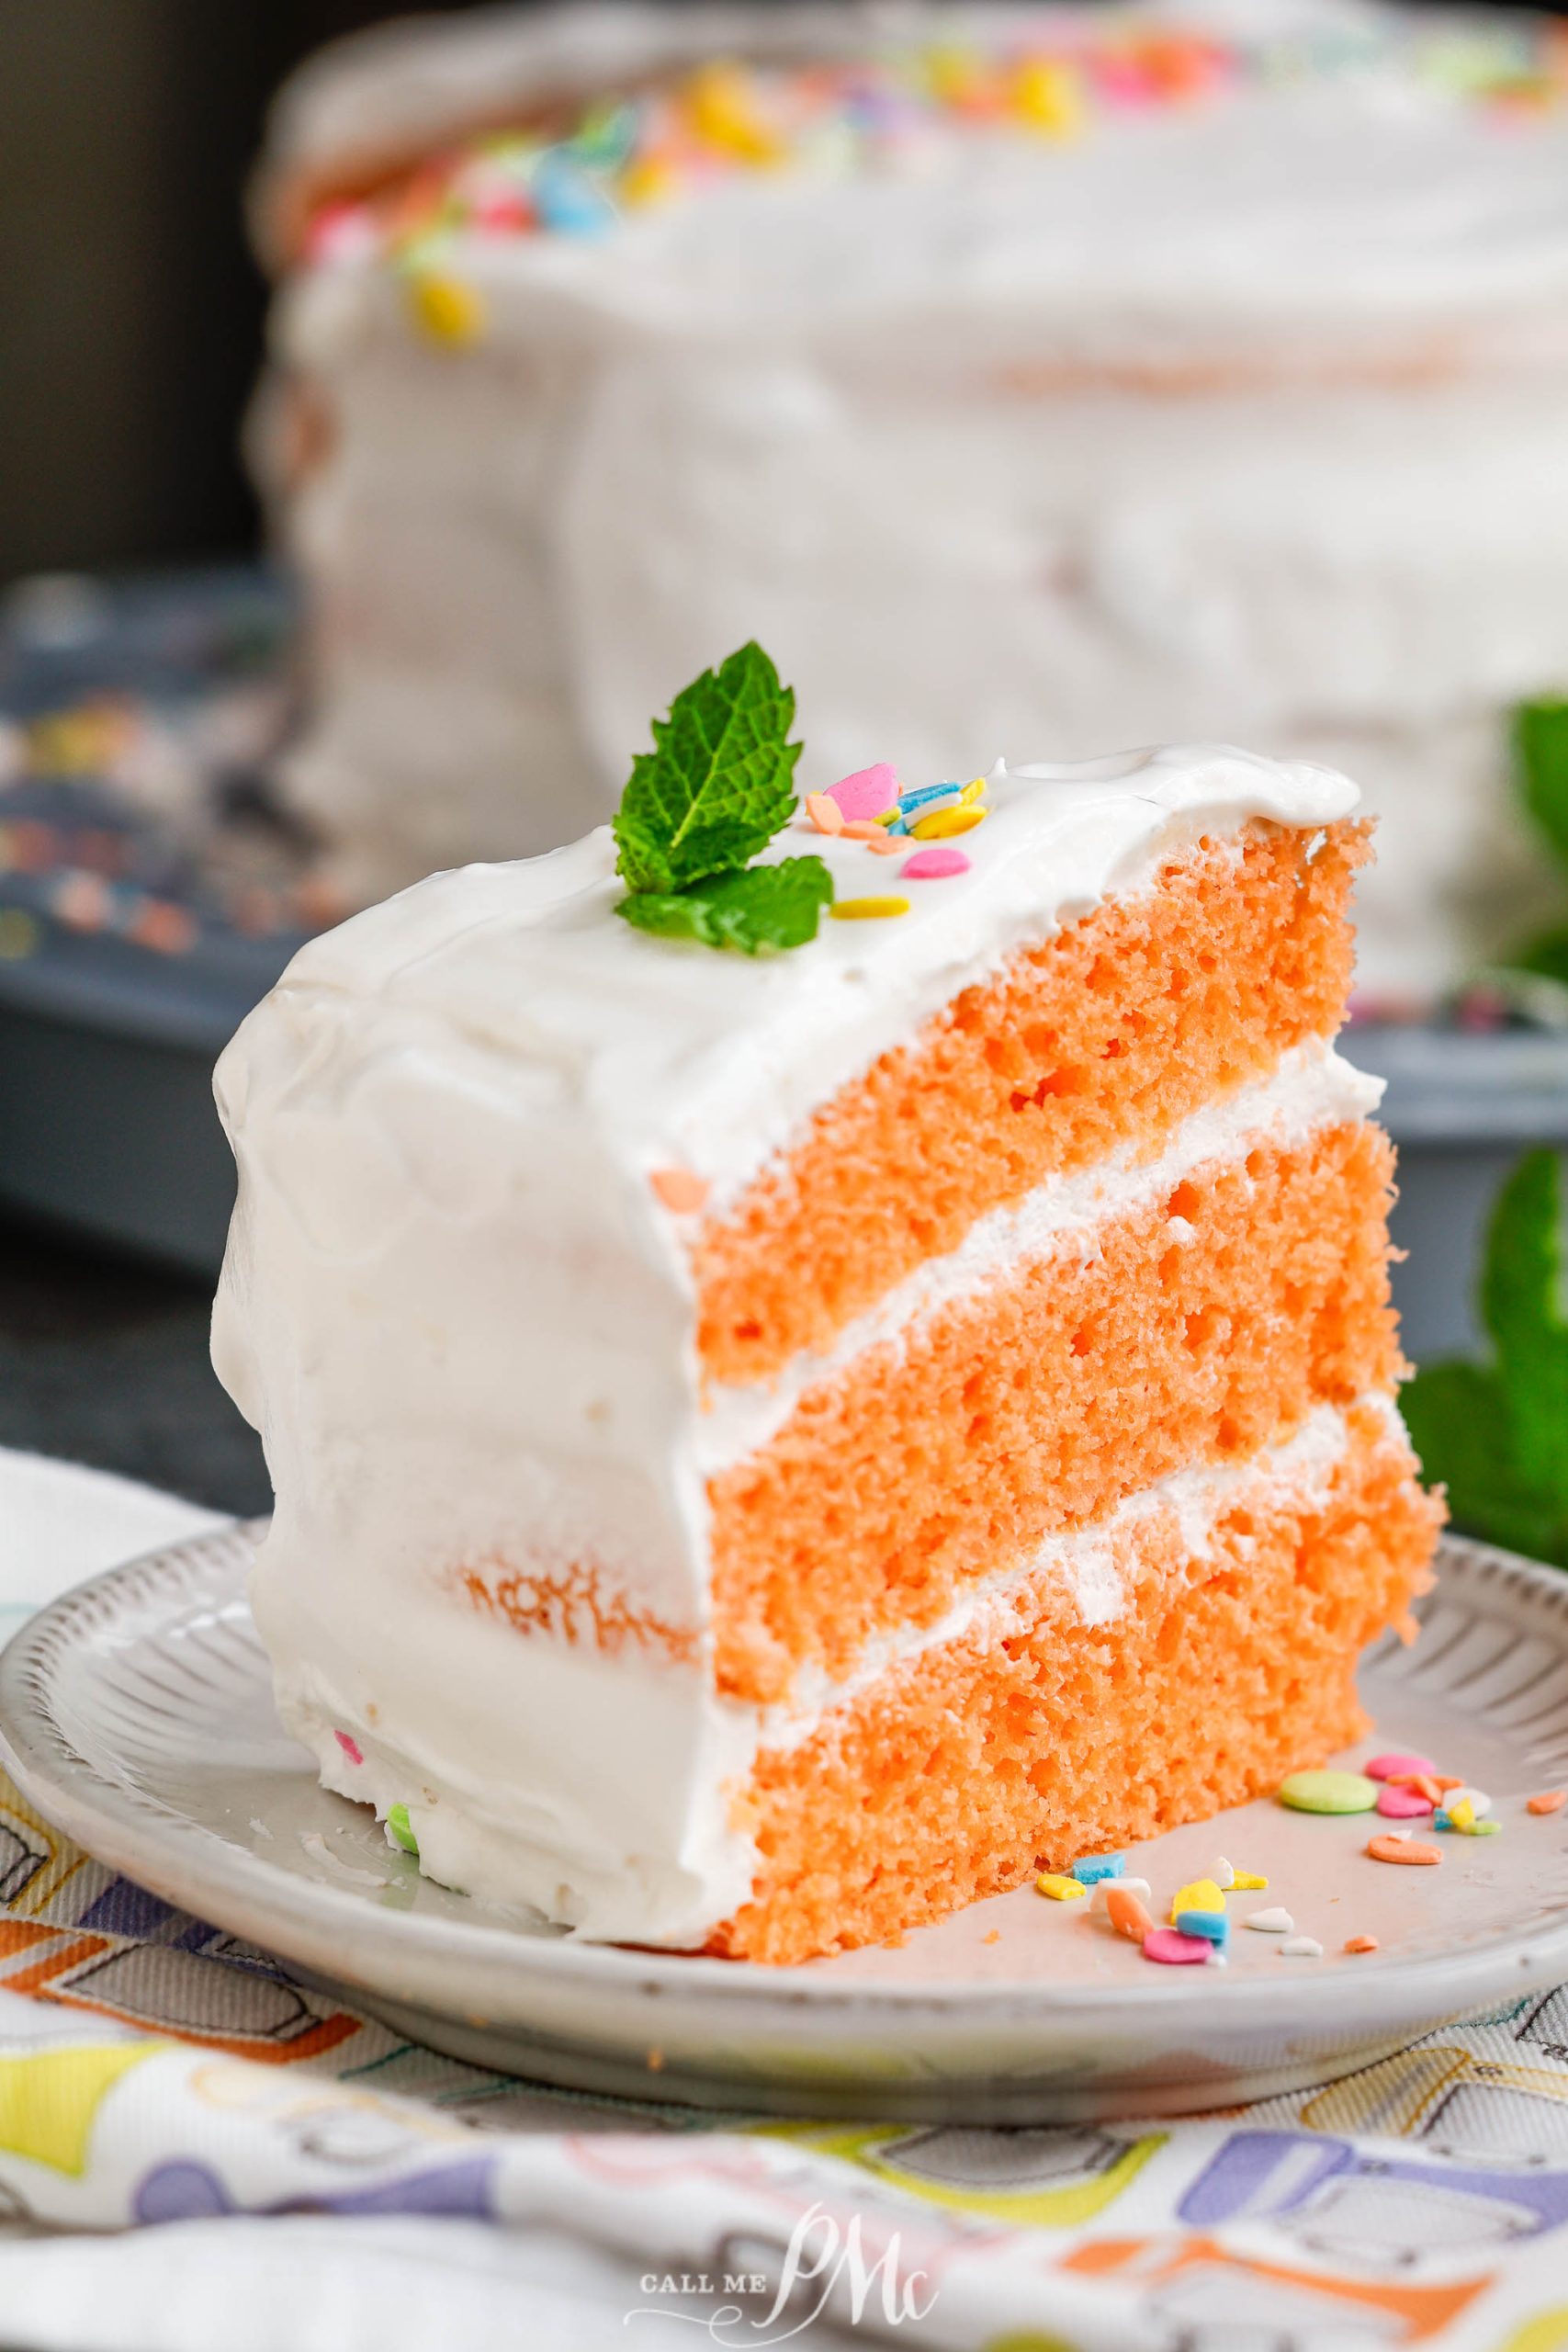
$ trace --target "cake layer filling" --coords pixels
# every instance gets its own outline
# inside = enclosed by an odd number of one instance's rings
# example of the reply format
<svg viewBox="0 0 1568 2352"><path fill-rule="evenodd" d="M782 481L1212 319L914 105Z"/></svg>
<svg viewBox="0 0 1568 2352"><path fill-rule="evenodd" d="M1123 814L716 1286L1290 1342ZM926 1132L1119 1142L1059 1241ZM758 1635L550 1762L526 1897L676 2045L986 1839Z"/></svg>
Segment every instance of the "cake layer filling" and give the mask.
<svg viewBox="0 0 1568 2352"><path fill-rule="evenodd" d="M1169 1193L1096 1224L1089 1250L1078 1236L857 1357L841 1377L807 1391L767 1446L709 1479L716 1674L722 1692L766 1705L786 1701L801 1666L840 1678L878 1632L936 1623L966 1588L1030 1556L1050 1532L1089 1525L1185 1464L1240 1461L1298 1428L1316 1406L1393 1387L1401 1369L1388 1294L1385 1227L1393 1154L1380 1131L1350 1120L1296 1138L1258 1137L1244 1154L1195 1166Z"/></svg>
<svg viewBox="0 0 1568 2352"><path fill-rule="evenodd" d="M832 1710L807 1738L759 1753L746 1800L760 1863L751 1899L710 1939L710 1950L776 1963L889 1938L1089 1853L1118 1849L1267 1792L1288 1770L1324 1760L1367 1728L1354 1689L1355 1662L1367 1642L1403 1617L1424 1583L1439 1506L1418 1487L1409 1450L1384 1410L1371 1403L1350 1409L1337 1457L1303 1476L1264 1463L1222 1489L1214 1514L1196 1527L1173 1507L1141 1512L1116 1550L1126 1602L1112 1617L1093 1622L1070 1588L1045 1584L1032 1621L1021 1608L999 1623L983 1610L966 1631L923 1652Z"/></svg>
<svg viewBox="0 0 1568 2352"><path fill-rule="evenodd" d="M954 1251L982 1216L1024 1197L1052 1176L1088 1167L1133 1145L1152 1151L1201 1105L1263 1077L1287 1050L1337 1029L1348 987L1351 950L1346 907L1351 876L1365 854L1362 829L1343 822L1318 833L1264 827L1167 862L1150 887L1104 903L959 994L907 1045L885 1053L863 1077L839 1090L735 1205L709 1218L694 1246L701 1362L713 1381L738 1386L769 1381L800 1352L819 1352L928 1259Z"/></svg>

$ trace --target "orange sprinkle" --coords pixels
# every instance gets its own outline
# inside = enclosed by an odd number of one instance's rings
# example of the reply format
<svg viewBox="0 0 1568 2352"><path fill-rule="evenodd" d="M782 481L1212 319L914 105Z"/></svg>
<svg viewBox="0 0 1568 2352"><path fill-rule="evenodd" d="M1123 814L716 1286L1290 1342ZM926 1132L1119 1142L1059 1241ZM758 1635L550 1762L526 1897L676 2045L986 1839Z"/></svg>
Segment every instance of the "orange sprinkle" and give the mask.
<svg viewBox="0 0 1568 2352"><path fill-rule="evenodd" d="M983 1944L991 1945L999 1941L1001 1931L998 1928L992 1928L983 1938Z"/></svg>
<svg viewBox="0 0 1568 2352"><path fill-rule="evenodd" d="M1419 1795L1434 1805L1438 1804L1442 1793L1442 1786L1434 1777L1425 1774L1413 1773L1391 1776L1387 1782L1388 1786L1407 1789Z"/></svg>
<svg viewBox="0 0 1568 2352"><path fill-rule="evenodd" d="M1365 1850L1371 1858L1382 1862L1410 1866L1435 1866L1441 1863L1442 1856L1439 1849L1383 1834L1371 1838Z"/></svg>
<svg viewBox="0 0 1568 2352"><path fill-rule="evenodd" d="M675 1214L695 1213L703 1207L710 1190L709 1181L688 1169L668 1168L652 1171L649 1178L651 1188L663 1205Z"/></svg>
<svg viewBox="0 0 1568 2352"><path fill-rule="evenodd" d="M1545 1815L1556 1813L1568 1804L1568 1790L1554 1790L1541 1792L1528 1798L1526 1810L1532 1815Z"/></svg>
<svg viewBox="0 0 1568 2352"><path fill-rule="evenodd" d="M885 842L887 838L886 831L878 822L873 820L859 820L842 822L842 831L844 838L864 842L874 843Z"/></svg>
<svg viewBox="0 0 1568 2352"><path fill-rule="evenodd" d="M806 797L805 805L807 814L816 830L826 835L842 834L846 829L844 817L837 802L828 795L812 794Z"/></svg>
<svg viewBox="0 0 1568 2352"><path fill-rule="evenodd" d="M1379 1939L1374 1936L1359 1934L1346 1939L1343 1948L1346 1953L1363 1954L1379 1950Z"/></svg>
<svg viewBox="0 0 1568 2352"><path fill-rule="evenodd" d="M1455 1788L1464 1787L1465 1783L1461 1778L1450 1776L1431 1775L1431 1784L1440 1795Z"/></svg>
<svg viewBox="0 0 1568 2352"><path fill-rule="evenodd" d="M878 826L874 826L865 840L865 845L877 854L892 855L904 854L908 847L908 837L892 837Z"/></svg>
<svg viewBox="0 0 1568 2352"><path fill-rule="evenodd" d="M1141 1944L1145 1936L1153 1931L1155 1923L1138 1897L1128 1891L1111 1885L1107 1891L1105 1901L1107 1916L1117 1933Z"/></svg>

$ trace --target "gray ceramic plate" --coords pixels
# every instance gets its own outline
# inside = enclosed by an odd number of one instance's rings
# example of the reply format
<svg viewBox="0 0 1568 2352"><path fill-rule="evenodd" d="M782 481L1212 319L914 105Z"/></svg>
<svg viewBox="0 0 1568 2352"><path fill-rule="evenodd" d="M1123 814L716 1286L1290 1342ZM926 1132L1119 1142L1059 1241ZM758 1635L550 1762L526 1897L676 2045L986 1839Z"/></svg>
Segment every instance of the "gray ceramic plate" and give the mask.
<svg viewBox="0 0 1568 2352"><path fill-rule="evenodd" d="M25 1625L0 1659L0 1754L32 1803L77 1842L171 1900L265 1946L402 2031L458 2055L558 2084L774 2112L1023 2122L1187 2110L1247 2100L1346 2074L1461 2014L1568 1977L1568 1815L1528 1816L1526 1795L1568 1779L1568 1577L1465 1542L1449 1542L1416 1647L1383 1642L1365 1660L1362 1687L1382 1746L1426 1751L1494 1795L1501 1836L1444 1838L1440 1869L1389 1869L1365 1857L1369 1819L1300 1816L1264 1801L1143 1847L1133 1863L1161 1900L1222 1854L1271 1879L1267 1897L1232 1897L1233 1913L1278 1901L1325 1948L1322 1961L1283 1958L1273 1937L1239 1930L1227 1968L1156 1968L1074 1904L1045 1902L1028 1888L983 1904L906 1943L788 1971L580 1944L537 1922L440 1889L389 1849L371 1815L320 1790L308 1758L278 1728L244 1590L254 1530L192 1539L85 1584ZM1382 1939L1375 1955L1345 1957L1344 1939L1367 1931Z"/></svg>

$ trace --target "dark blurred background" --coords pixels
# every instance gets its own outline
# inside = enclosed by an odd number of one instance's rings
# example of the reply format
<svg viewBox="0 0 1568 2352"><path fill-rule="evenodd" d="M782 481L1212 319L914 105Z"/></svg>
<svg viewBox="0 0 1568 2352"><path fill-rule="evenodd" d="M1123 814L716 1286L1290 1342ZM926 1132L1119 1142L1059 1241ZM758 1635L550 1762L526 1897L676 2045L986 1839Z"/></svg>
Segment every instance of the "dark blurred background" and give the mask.
<svg viewBox="0 0 1568 2352"><path fill-rule="evenodd" d="M262 351L266 289L247 248L242 200L272 92L292 66L321 42L404 12L367 0L4 0L0 17L0 588L28 574L181 563L254 548L259 522L237 449L240 424ZM98 1463L240 1511L264 1509L268 1494L258 1446L220 1391L206 1363L207 1282L96 1254L75 1241L0 1220L0 1442ZM429 0L423 13L457 13Z"/></svg>

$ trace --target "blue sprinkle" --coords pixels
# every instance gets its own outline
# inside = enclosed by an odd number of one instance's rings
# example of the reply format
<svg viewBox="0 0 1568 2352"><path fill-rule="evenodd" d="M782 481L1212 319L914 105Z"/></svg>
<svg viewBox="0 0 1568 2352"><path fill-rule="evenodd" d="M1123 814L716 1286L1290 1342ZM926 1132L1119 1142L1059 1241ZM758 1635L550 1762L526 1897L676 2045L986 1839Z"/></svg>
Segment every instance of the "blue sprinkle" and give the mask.
<svg viewBox="0 0 1568 2352"><path fill-rule="evenodd" d="M538 156L531 178L531 194L543 221L557 232L592 236L609 228L616 218L614 207L597 185L564 148L556 148Z"/></svg>
<svg viewBox="0 0 1568 2352"><path fill-rule="evenodd" d="M1455 1826L1451 1816L1445 1809L1438 1808L1434 1813L1432 1826L1435 1830L1441 1831L1452 1830Z"/></svg>
<svg viewBox="0 0 1568 2352"><path fill-rule="evenodd" d="M885 829L890 835L904 836L908 835L908 827L900 816L895 820Z"/></svg>
<svg viewBox="0 0 1568 2352"><path fill-rule="evenodd" d="M1125 1855L1118 1852L1092 1859L1082 1860L1071 1865L1070 1875L1084 1884L1092 1885L1101 1881L1122 1877L1125 1869Z"/></svg>
<svg viewBox="0 0 1568 2352"><path fill-rule="evenodd" d="M932 786L910 789L899 795L898 807L906 814L932 801L948 796L961 795L963 787L959 782L950 780Z"/></svg>
<svg viewBox="0 0 1568 2352"><path fill-rule="evenodd" d="M1204 1939L1222 1949L1228 1941L1228 1920L1224 1914L1202 1911L1184 1911L1178 1914L1175 1924L1179 1933Z"/></svg>

